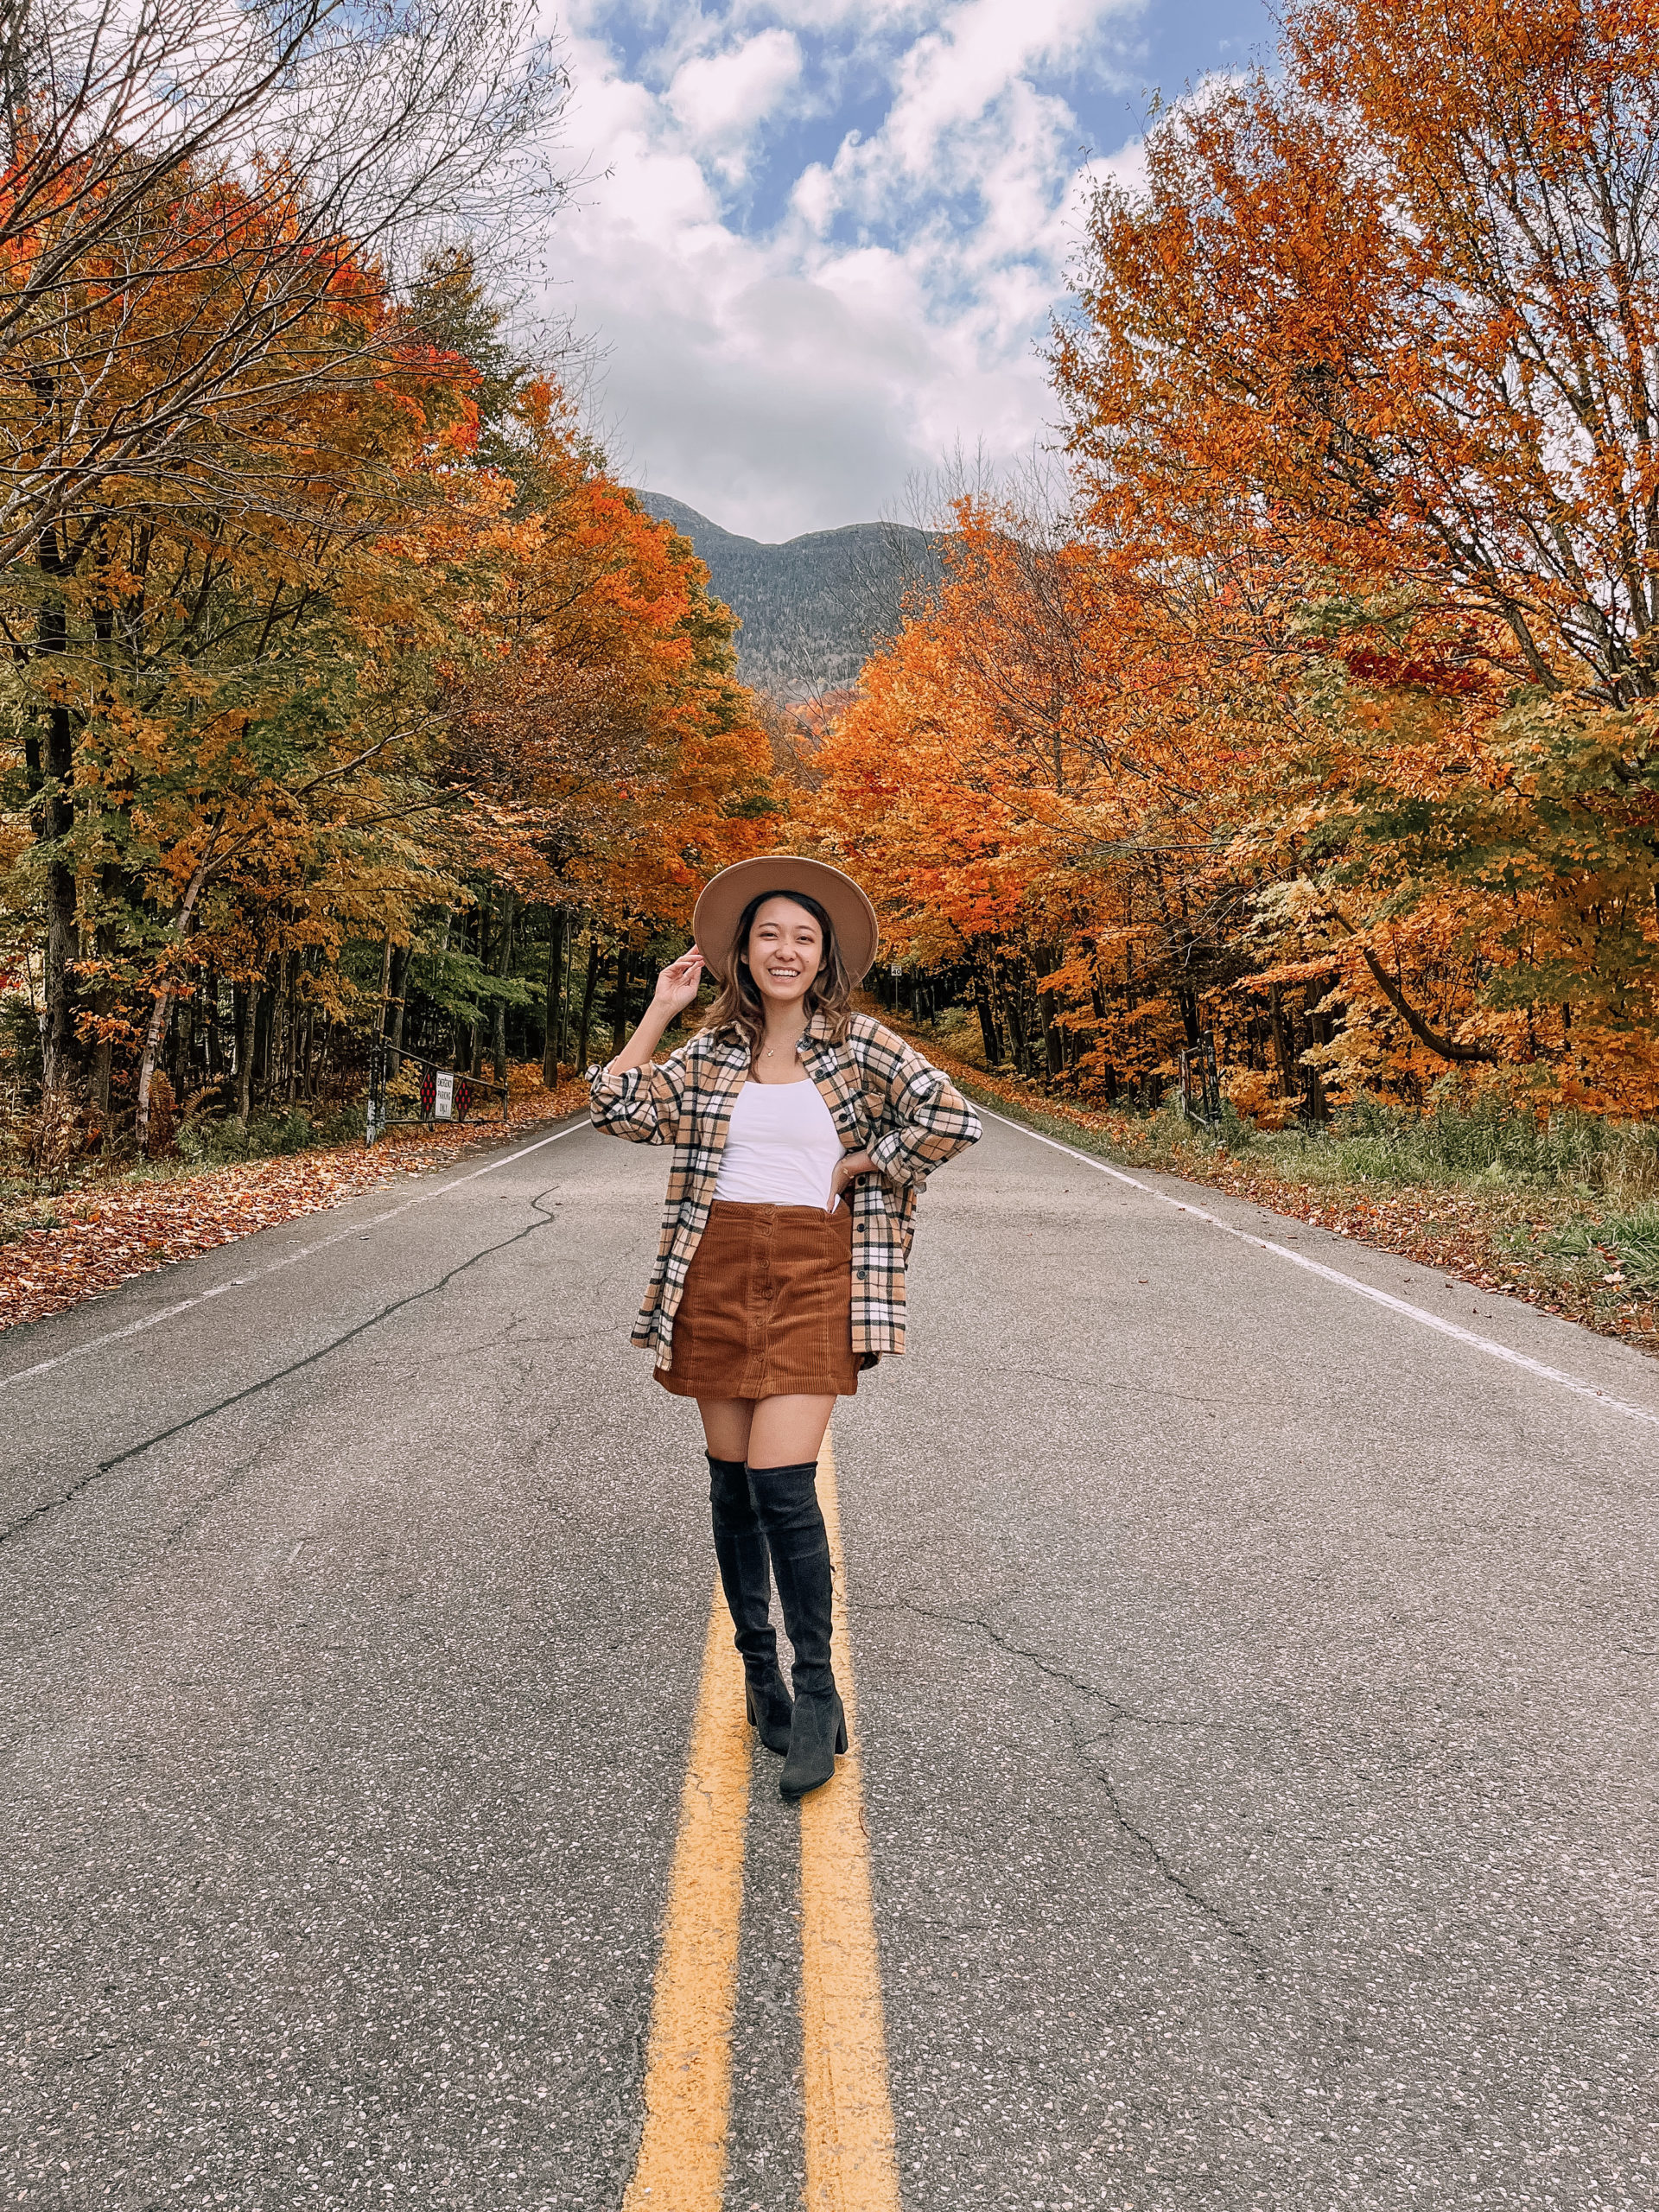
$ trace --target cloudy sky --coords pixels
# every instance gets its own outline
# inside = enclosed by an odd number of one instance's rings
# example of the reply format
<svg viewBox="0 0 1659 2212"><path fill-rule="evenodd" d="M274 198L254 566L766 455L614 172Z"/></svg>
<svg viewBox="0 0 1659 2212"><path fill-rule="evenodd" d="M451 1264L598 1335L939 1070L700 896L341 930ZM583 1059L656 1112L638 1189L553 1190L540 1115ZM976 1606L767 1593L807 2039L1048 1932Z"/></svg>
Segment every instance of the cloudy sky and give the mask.
<svg viewBox="0 0 1659 2212"><path fill-rule="evenodd" d="M560 15L577 85L566 144L589 177L553 238L545 302L599 350L594 411L629 480L685 500L728 528L769 539L899 511L908 480L936 470L957 446L1004 461L1041 436L1051 410L1036 348L1064 283L1083 190L1090 173L1132 175L1148 100L1265 51L1271 30L1260 0L570 0Z"/></svg>

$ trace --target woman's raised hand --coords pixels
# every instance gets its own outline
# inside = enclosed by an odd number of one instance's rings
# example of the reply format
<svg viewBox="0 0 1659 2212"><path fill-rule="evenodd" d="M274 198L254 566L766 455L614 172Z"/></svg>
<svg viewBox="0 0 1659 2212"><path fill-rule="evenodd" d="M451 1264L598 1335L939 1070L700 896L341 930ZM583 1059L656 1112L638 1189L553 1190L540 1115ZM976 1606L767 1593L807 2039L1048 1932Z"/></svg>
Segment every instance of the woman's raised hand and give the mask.
<svg viewBox="0 0 1659 2212"><path fill-rule="evenodd" d="M691 1005L696 996L705 963L695 944L686 954L659 974L652 1001L629 1041L608 1065L607 1073L617 1075L650 1067L658 1044L677 1015Z"/></svg>
<svg viewBox="0 0 1659 2212"><path fill-rule="evenodd" d="M686 954L659 973L652 1003L671 1019L693 1003L697 995L704 967L703 958L695 944Z"/></svg>

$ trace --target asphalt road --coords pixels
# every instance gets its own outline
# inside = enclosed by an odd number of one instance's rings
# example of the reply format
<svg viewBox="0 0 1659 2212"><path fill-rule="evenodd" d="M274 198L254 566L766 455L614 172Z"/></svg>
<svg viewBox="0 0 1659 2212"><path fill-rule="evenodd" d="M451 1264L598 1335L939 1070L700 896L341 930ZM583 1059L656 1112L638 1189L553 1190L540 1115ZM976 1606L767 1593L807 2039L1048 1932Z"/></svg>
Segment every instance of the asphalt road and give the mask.
<svg viewBox="0 0 1659 2212"><path fill-rule="evenodd" d="M836 1443L897 2164L906 2209L1624 2207L1659 2202L1656 1513L1659 1370L1633 1352L1394 1259L1198 1192L1195 1204L1623 1402L1599 1403L1233 1237L1023 1134L996 1126L925 1198L912 1280L912 1345L837 1414ZM582 1132L230 1246L0 1341L0 2203L84 2207L618 2208L636 2158L652 1986L712 1586L694 1414L656 1389L626 1334L650 1264L664 1158ZM759 1755L750 1807L726 2206L792 2212L803 2192L798 1824Z"/></svg>

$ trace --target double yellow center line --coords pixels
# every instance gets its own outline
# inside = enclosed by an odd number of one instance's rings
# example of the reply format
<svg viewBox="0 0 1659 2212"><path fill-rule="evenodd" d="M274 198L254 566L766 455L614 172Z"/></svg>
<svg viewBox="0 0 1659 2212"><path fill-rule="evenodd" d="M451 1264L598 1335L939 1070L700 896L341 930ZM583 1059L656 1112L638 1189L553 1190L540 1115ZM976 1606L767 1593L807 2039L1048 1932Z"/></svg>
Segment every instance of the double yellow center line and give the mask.
<svg viewBox="0 0 1659 2212"><path fill-rule="evenodd" d="M641 2146L623 2212L721 2212L731 2100L731 2034L735 2005L747 1818L754 1741L745 1716L742 1665L732 1645L730 1617L715 1585L653 1999ZM900 2212L861 1780L833 1452L826 1440L819 1464L819 1492L835 1566L835 1662L851 1745L833 1781L801 1802L804 2075L807 2212Z"/></svg>

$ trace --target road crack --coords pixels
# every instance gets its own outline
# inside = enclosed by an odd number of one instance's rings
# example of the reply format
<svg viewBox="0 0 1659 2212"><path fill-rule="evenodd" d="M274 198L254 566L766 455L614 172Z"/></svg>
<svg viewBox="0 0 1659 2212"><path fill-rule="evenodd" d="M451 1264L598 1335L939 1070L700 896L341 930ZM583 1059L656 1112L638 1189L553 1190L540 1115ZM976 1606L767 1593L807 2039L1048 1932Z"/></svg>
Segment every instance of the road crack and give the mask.
<svg viewBox="0 0 1659 2212"><path fill-rule="evenodd" d="M901 1599L880 1603L861 1602L852 1608L857 1613L906 1612L947 1625L977 1630L1004 1654L1024 1660L1046 1677L1060 1681L1107 1711L1113 1729L1124 1725L1179 1731L1209 1731L1233 1734L1268 1734L1275 1732L1246 1725L1198 1719L1181 1719L1141 1712L1077 1675L1046 1653L1015 1643L982 1616L955 1613ZM1074 1716L1065 1715L1074 1758L1102 1790L1118 1830L1144 1854L1161 1880L1246 1951L1261 1979L1266 1979L1271 1961L1256 1937L1176 1868L1157 1840L1128 1816L1112 1772L1094 1750L1102 1738L1087 1734Z"/></svg>
<svg viewBox="0 0 1659 2212"><path fill-rule="evenodd" d="M1099 1784L1120 1832L1141 1850L1161 1879L1194 1908L1238 1944L1254 1962L1258 1979L1266 1980L1271 1961L1256 1937L1176 1868L1156 1840L1128 1817L1111 1770L1094 1754L1093 1743L1069 1716L1068 1726L1077 1762Z"/></svg>
<svg viewBox="0 0 1659 2212"><path fill-rule="evenodd" d="M60 1496L46 1500L0 1531L0 1548L20 1538L118 1468L290 1377L317 1364L401 1312L441 1293L473 1267L555 1224L554 1216L541 1210L555 1185L530 1201L538 1217L511 1235L481 1249L430 1284L392 1301L314 1351L89 1468ZM198 1513L239 1480L246 1468L238 1467L202 1497L195 1510Z"/></svg>
<svg viewBox="0 0 1659 2212"><path fill-rule="evenodd" d="M901 1611L944 1624L977 1630L1006 1655L1025 1660L1046 1676L1061 1681L1107 1708L1117 1720L1137 1726L1175 1731L1201 1731L1243 1735L1273 1735L1282 1732L1245 1723L1171 1716L1147 1712L1126 1703L1112 1693L1072 1672L1048 1653L1015 1643L984 1617L927 1607L908 1599L887 1601L857 1600L851 1608L855 1613L872 1614Z"/></svg>

